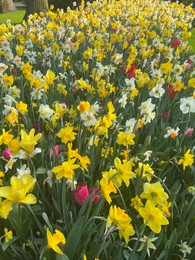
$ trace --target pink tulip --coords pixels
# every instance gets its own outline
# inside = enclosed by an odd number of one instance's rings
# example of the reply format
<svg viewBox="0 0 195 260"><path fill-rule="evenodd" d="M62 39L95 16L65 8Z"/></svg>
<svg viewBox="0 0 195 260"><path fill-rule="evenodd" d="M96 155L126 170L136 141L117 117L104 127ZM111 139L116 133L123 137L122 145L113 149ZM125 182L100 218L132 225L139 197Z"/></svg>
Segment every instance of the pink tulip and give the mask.
<svg viewBox="0 0 195 260"><path fill-rule="evenodd" d="M186 138L187 136L188 138L192 136L194 131L194 128L188 128L185 132L184 134Z"/></svg>
<svg viewBox="0 0 195 260"><path fill-rule="evenodd" d="M10 149L6 148L2 153L2 157L3 155L4 159L9 160L10 160L10 159L12 155L12 151Z"/></svg>
<svg viewBox="0 0 195 260"><path fill-rule="evenodd" d="M101 197L99 193L99 189L95 187L92 191L92 189L89 190L89 194L93 193L92 194L92 202L94 205L98 203Z"/></svg>
<svg viewBox="0 0 195 260"><path fill-rule="evenodd" d="M77 204L82 205L83 205L83 204L87 199L89 195L89 191L87 185L83 183L79 183L75 191L74 192L74 198Z"/></svg>

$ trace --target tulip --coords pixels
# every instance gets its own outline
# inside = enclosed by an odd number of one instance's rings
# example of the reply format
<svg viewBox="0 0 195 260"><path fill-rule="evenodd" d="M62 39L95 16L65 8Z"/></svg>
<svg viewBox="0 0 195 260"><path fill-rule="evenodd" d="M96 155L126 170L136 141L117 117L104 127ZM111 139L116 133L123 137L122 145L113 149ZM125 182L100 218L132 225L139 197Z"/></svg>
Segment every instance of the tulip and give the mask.
<svg viewBox="0 0 195 260"><path fill-rule="evenodd" d="M189 138L190 137L193 135L194 129L195 128L189 128L185 131L184 136Z"/></svg>
<svg viewBox="0 0 195 260"><path fill-rule="evenodd" d="M75 191L74 192L74 198L77 204L81 205L85 204L84 203L87 199L89 195L89 191L87 185L83 183L79 183Z"/></svg>
<svg viewBox="0 0 195 260"><path fill-rule="evenodd" d="M99 189L95 187L92 191L92 189L89 190L89 194L93 193L92 194L92 202L94 205L98 203L101 197L99 193Z"/></svg>
<svg viewBox="0 0 195 260"><path fill-rule="evenodd" d="M12 151L10 149L6 148L2 153L2 157L3 155L4 159L9 160L10 160L10 159L12 155Z"/></svg>

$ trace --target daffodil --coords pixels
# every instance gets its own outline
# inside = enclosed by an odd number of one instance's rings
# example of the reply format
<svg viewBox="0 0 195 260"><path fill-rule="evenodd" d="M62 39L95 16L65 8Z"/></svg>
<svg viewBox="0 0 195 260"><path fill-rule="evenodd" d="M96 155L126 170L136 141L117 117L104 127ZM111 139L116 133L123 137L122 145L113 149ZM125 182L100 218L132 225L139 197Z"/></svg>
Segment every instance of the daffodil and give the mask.
<svg viewBox="0 0 195 260"><path fill-rule="evenodd" d="M74 164L76 160L76 158L63 162L61 165L57 166L55 166L52 170L52 172L56 174L56 178L59 179L63 178L64 177L68 179L73 179L74 171L76 169L80 167L80 165L76 164Z"/></svg>
<svg viewBox="0 0 195 260"><path fill-rule="evenodd" d="M115 225L118 229L120 238L124 238L126 243L128 243L129 239L129 237L135 234L135 233L134 229L131 223L131 218L124 212L126 211L115 205L113 206L111 206L109 210L109 214L107 218L106 226L107 230L111 225Z"/></svg>
<svg viewBox="0 0 195 260"><path fill-rule="evenodd" d="M138 252L144 250L142 249L146 248L147 253L150 258L150 249L156 250L156 248L154 244L152 242L156 241L158 238L159 237L150 238L144 235L141 239L140 237L140 242L142 242L138 250L137 250Z"/></svg>
<svg viewBox="0 0 195 260"><path fill-rule="evenodd" d="M58 132L57 137L59 137L61 140L61 142L67 144L65 143L71 142L75 140L76 133L73 131L73 127L71 126L65 126L67 127L63 128Z"/></svg>
<svg viewBox="0 0 195 260"><path fill-rule="evenodd" d="M35 134L35 130L34 128L30 130L29 134L27 134L25 130L22 129L20 133L21 135L21 139L20 143L21 145L21 149L22 147L25 151L26 152L30 154L33 152L35 146L40 138L41 138L42 134L40 133L36 135L33 134Z"/></svg>
<svg viewBox="0 0 195 260"><path fill-rule="evenodd" d="M122 179L128 188L130 179L132 179L135 175L135 174L132 170L132 166L134 165L133 160L134 159L129 160L126 162L122 163L120 159L117 156L114 161L114 164L117 171L116 176L116 177L119 181L119 183Z"/></svg>
<svg viewBox="0 0 195 260"><path fill-rule="evenodd" d="M100 191L101 193L109 204L113 201L112 200L110 196L111 193L117 193L117 190L112 181L110 180L106 177L102 178L100 181L100 185L101 189Z"/></svg>
<svg viewBox="0 0 195 260"><path fill-rule="evenodd" d="M3 201L0 197L0 218L8 219L7 218L8 216L10 211L12 210L12 203L13 205L12 201L6 199L4 200Z"/></svg>
<svg viewBox="0 0 195 260"><path fill-rule="evenodd" d="M183 158L178 161L178 165L184 164L183 165L183 169L184 171L186 167L192 165L193 165L194 161L194 155L189 153L191 152L190 151L192 150L188 149L186 153L185 153Z"/></svg>
<svg viewBox="0 0 195 260"><path fill-rule="evenodd" d="M56 253L61 254L63 254L62 250L60 249L59 244L65 244L66 242L66 240L64 234L60 231L56 229L53 235L52 234L49 229L48 227L47 230L47 240L48 246L47 244L48 248L49 248L53 249Z"/></svg>
<svg viewBox="0 0 195 260"><path fill-rule="evenodd" d="M168 195L164 190L160 183L161 182L156 182L156 183L149 184L151 183L145 183L144 186L144 191L140 194L140 198L150 200L152 201L154 205L159 204L159 205L163 205L166 200L167 200L169 196Z"/></svg>
<svg viewBox="0 0 195 260"><path fill-rule="evenodd" d="M4 232L5 236L4 234L5 238L5 241L8 242L13 239L13 234L11 230L9 232L7 228L4 228Z"/></svg>
<svg viewBox="0 0 195 260"><path fill-rule="evenodd" d="M19 180L17 176L12 176L10 180L10 185L12 186L8 186L0 187L0 197L3 197L12 202L19 203L31 204L35 204L37 202L36 198L33 194L29 193L33 190L36 180L37 179L33 178L30 174L25 174Z"/></svg>
<svg viewBox="0 0 195 260"><path fill-rule="evenodd" d="M147 199L145 206L146 207L140 207L138 210L139 213L143 219L146 226L149 226L152 231L157 234L161 232L161 226L164 225L168 225L169 223L169 222L165 216L164 217L163 211L162 211L154 205L152 201L148 200Z"/></svg>

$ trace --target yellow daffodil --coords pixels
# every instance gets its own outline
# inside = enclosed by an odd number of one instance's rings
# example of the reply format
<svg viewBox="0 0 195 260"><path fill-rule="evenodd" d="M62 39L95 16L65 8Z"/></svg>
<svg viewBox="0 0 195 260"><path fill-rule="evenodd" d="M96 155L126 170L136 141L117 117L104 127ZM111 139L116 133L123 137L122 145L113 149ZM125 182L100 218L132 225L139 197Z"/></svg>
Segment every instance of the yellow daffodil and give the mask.
<svg viewBox="0 0 195 260"><path fill-rule="evenodd" d="M6 200L8 199L2 200L0 197L0 218L8 219L7 218L8 216L10 211L12 210L12 201Z"/></svg>
<svg viewBox="0 0 195 260"><path fill-rule="evenodd" d="M74 171L76 169L80 167L80 165L76 164L74 164L76 160L76 158L63 162L61 165L57 166L55 166L52 170L52 172L56 174L56 178L59 179L63 178L64 177L68 179L73 179Z"/></svg>
<svg viewBox="0 0 195 260"><path fill-rule="evenodd" d="M25 130L21 130L20 135L21 133L21 142L20 140L21 148L23 148L28 154L29 152L29 154L33 152L35 146L40 138L41 138L42 134L40 133L36 135L33 134L35 134L35 130L34 128L30 130L29 134L27 134Z"/></svg>
<svg viewBox="0 0 195 260"><path fill-rule="evenodd" d="M159 204L160 206L164 204L164 203L169 197L167 193L164 190L160 183L161 182L157 182L152 184L148 183L145 183L144 186L144 191L140 194L140 198L150 200L152 201L154 205Z"/></svg>
<svg viewBox="0 0 195 260"><path fill-rule="evenodd" d="M165 217L163 213L159 208L155 207L155 206L152 201L148 200L147 199L145 206L146 207L140 207L138 210L139 213L143 219L146 226L149 226L152 231L157 234L161 232L161 226L164 225L168 225L169 223L169 221Z"/></svg>
<svg viewBox="0 0 195 260"><path fill-rule="evenodd" d="M8 242L13 239L13 234L11 230L9 232L7 228L4 228L4 232L5 236L4 234L5 238L5 241Z"/></svg>
<svg viewBox="0 0 195 260"><path fill-rule="evenodd" d="M119 234L120 238L124 238L126 243L128 243L129 239L129 237L135 234L135 233L134 229L131 223L131 218L124 212L126 211L115 205L113 206L111 206L109 210L109 214L107 218L106 227L107 230L112 224L116 226L119 230Z"/></svg>
<svg viewBox="0 0 195 260"><path fill-rule="evenodd" d="M47 244L48 248L49 248L53 249L56 253L61 254L63 254L62 250L60 249L59 244L65 244L66 242L66 240L64 234L60 231L56 229L53 235L52 234L49 230L49 228L47 228L47 240L48 246Z"/></svg>
<svg viewBox="0 0 195 260"><path fill-rule="evenodd" d="M192 165L193 165L194 161L194 155L189 153L191 152L190 151L192 150L188 149L186 153L185 153L183 158L178 161L178 165L184 164L183 165L183 169L184 171L186 167Z"/></svg>
<svg viewBox="0 0 195 260"><path fill-rule="evenodd" d="M12 202L19 203L31 204L35 204L37 202L36 198L33 194L29 193L33 190L36 180L37 179L33 178L30 174L25 174L19 180L17 176L12 176L10 180L10 185L12 186L8 186L0 187L0 197L3 197Z"/></svg>
<svg viewBox="0 0 195 260"><path fill-rule="evenodd" d="M73 131L73 127L71 126L65 126L67 127L63 128L58 132L57 137L59 137L61 140L61 142L67 144L65 143L71 142L75 140L75 136L78 135Z"/></svg>
<svg viewBox="0 0 195 260"><path fill-rule="evenodd" d="M0 136L0 145L3 144L7 145L12 140L14 136L8 132L12 131L11 130L7 132L6 133L5 129L2 129L2 134Z"/></svg>
<svg viewBox="0 0 195 260"><path fill-rule="evenodd" d="M117 190L112 181L105 177L100 180L100 185L101 189L100 191L101 193L109 204L113 201L112 200L110 196L111 193L117 193Z"/></svg>
<svg viewBox="0 0 195 260"><path fill-rule="evenodd" d="M126 162L122 163L120 159L117 156L114 161L114 164L117 171L116 176L117 180L118 178L120 183L120 180L124 181L125 184L128 188L129 184L130 179L132 179L135 175L135 174L132 170L132 166L134 165L133 160L135 159L132 159Z"/></svg>

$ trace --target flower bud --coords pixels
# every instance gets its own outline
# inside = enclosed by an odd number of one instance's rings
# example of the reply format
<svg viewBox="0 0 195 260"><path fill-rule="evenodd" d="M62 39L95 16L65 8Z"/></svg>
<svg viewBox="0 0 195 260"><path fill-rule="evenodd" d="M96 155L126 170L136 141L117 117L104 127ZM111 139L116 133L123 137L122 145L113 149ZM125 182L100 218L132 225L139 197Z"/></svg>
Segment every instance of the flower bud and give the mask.
<svg viewBox="0 0 195 260"><path fill-rule="evenodd" d="M6 148L2 153L2 157L3 155L4 159L9 160L10 160L10 159L12 155L12 151L10 149Z"/></svg>
<svg viewBox="0 0 195 260"><path fill-rule="evenodd" d="M185 131L184 136L189 138L190 137L193 135L194 129L195 128L189 128Z"/></svg>
<svg viewBox="0 0 195 260"><path fill-rule="evenodd" d="M99 189L95 187L92 191L92 189L89 190L89 194L93 193L92 194L92 202L94 205L98 203L101 197L99 193Z"/></svg>
<svg viewBox="0 0 195 260"><path fill-rule="evenodd" d="M80 205L84 205L83 204L87 199L89 195L89 191L87 185L83 183L79 183L75 191L74 192L74 198L76 203Z"/></svg>

